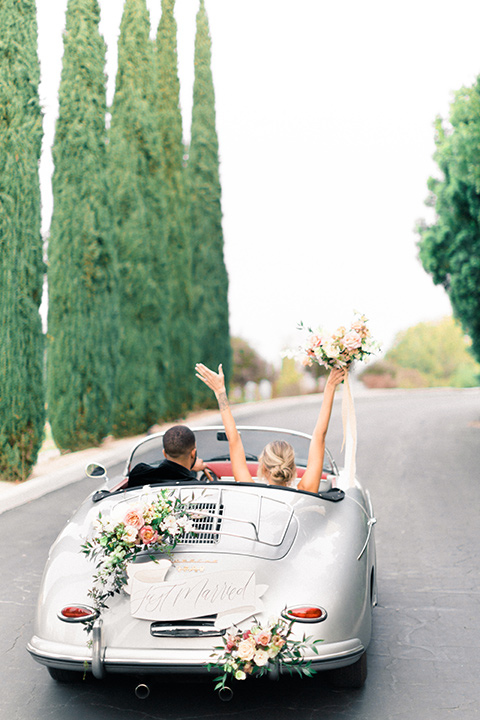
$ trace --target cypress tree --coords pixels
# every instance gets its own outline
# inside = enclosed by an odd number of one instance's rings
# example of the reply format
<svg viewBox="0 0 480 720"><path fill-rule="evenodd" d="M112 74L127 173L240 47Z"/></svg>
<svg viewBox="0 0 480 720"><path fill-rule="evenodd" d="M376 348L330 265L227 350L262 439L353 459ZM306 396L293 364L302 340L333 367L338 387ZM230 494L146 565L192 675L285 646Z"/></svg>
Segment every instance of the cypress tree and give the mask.
<svg viewBox="0 0 480 720"><path fill-rule="evenodd" d="M192 250L194 272L197 279L193 303L193 316L197 324L196 362L202 362L214 369L222 362L227 380L231 370L231 350L229 337L228 280L224 259L224 246L222 226L221 191L219 172L218 141L215 123L215 100L211 64L211 42L207 16L203 0L201 2L197 18L195 46L195 69L191 137L188 166L189 187L191 204ZM198 400L205 404L212 402L211 393L199 382L196 388Z"/></svg>
<svg viewBox="0 0 480 720"><path fill-rule="evenodd" d="M40 231L40 192L38 170L42 136L42 121L38 94L39 74L35 0L3 0L0 4L0 26L2 31L0 50L0 333L0 477L4 480L25 480L35 463L44 433L43 339L39 309L41 301L44 267L42 257L42 243Z"/></svg>
<svg viewBox="0 0 480 720"><path fill-rule="evenodd" d="M168 316L167 265L162 224L164 211L162 194L158 190L161 173L161 150L158 133L158 123L153 115L154 97L154 48L149 38L150 22L145 0L126 0L121 23L118 50L118 67L108 149L114 228L118 258L120 315L121 320L120 351L114 412L114 434L119 437L143 432L160 419L165 411L165 365L167 357L166 320Z"/></svg>
<svg viewBox="0 0 480 720"><path fill-rule="evenodd" d="M179 93L180 89L177 66L176 22L174 16L175 0L162 0L162 14L157 33L156 54L157 76L157 108L163 165L162 180L159 191L163 195L165 203L164 231L165 235L169 290L168 334L170 350L170 359L167 370L166 396L167 412L170 417L179 417L191 408L194 376L192 364L192 325L190 297L192 279L190 239L187 230L185 179L183 160L184 151Z"/></svg>
<svg viewBox="0 0 480 720"><path fill-rule="evenodd" d="M54 439L59 447L74 450L98 444L111 430L114 383L118 344L118 313L116 293L114 252L110 228L106 166L106 137L105 44L98 31L100 12L97 0L68 0L62 75L59 93L59 113L53 150L55 169L53 180L54 209L49 245L48 381L48 413Z"/></svg>

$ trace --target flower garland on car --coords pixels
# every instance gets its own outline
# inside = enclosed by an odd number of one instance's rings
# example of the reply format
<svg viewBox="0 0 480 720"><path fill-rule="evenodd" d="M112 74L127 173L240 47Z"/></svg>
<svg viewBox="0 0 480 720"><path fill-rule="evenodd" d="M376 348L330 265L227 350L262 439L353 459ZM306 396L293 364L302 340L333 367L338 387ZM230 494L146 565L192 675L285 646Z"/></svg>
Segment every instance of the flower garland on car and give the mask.
<svg viewBox="0 0 480 720"><path fill-rule="evenodd" d="M213 668L221 670L221 674L213 680L217 683L214 688L220 692L229 690L226 684L228 679L244 680L249 676L261 676L276 670L281 663L289 674L297 672L301 675L310 676L314 674L310 661L305 662L303 654L304 649L311 649L317 654L316 644L323 641L318 639L310 643L310 638L304 636L302 640L292 640L290 636L292 632L293 622L288 622L282 618L272 618L268 624L262 627L255 619L250 629L242 631L237 628L233 629L222 639L224 645L215 647L216 652L211 655L215 662L208 665L208 671Z"/></svg>
<svg viewBox="0 0 480 720"><path fill-rule="evenodd" d="M193 516L188 509L188 505L184 504L167 489L163 489L155 497L141 498L125 507L120 507L121 503L115 508L108 518L104 519L101 512L95 522L97 533L82 545L82 552L91 559L97 561L93 587L88 592L88 596L92 599L96 617L85 624L87 632L91 632L95 620L107 606L106 601L128 583L126 566L142 551L171 553L181 538L194 530Z"/></svg>
<svg viewBox="0 0 480 720"><path fill-rule="evenodd" d="M302 321L299 325L299 330L307 330L308 335L303 345L295 351L285 351L284 356L297 358L306 366L310 366L315 362L326 368L344 368L346 372L344 382L344 388L342 408L342 414L344 434L342 448L347 444L346 451L346 467L351 486L355 484L356 464L356 446L357 442L356 421L353 399L348 377L348 371L354 361L361 361L378 351L381 347L373 338L367 324L367 317L355 311L354 318L348 329L344 326L340 326L334 333L328 332L321 328L314 330L305 326Z"/></svg>

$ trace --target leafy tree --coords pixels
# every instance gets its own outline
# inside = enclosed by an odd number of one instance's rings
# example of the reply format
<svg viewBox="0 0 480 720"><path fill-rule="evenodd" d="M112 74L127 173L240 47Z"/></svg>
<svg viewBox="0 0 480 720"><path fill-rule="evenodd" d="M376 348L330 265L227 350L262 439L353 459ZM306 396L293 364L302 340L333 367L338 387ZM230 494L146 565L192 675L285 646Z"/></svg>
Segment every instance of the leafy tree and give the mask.
<svg viewBox="0 0 480 720"><path fill-rule="evenodd" d="M105 44L98 31L100 12L97 0L68 0L62 74L59 95L59 109L53 153L55 168L53 179L54 208L49 245L48 381L48 413L54 439L59 448L75 450L97 444L110 432L118 342L118 314L113 243L110 231L111 220L108 208L105 117L106 111L105 76Z"/></svg>
<svg viewBox="0 0 480 720"><path fill-rule="evenodd" d="M435 284L443 285L449 295L455 316L460 320L465 331L471 337L473 354L480 360L480 76L471 88L463 88L457 93L451 109L449 126L438 117L436 124L436 151L434 156L442 175L441 179L430 178L428 184L431 194L427 203L435 208L436 220L431 224L422 223L418 228L420 234L419 255L424 268L432 277Z"/></svg>
<svg viewBox="0 0 480 720"><path fill-rule="evenodd" d="M117 373L113 431L116 436L141 433L160 419L166 410L164 398L166 364L168 357L167 328L168 306L167 263L163 226L164 202L159 189L162 163L157 121L153 114L155 81L153 46L149 38L150 22L145 0L126 0L120 28L118 51L118 67L109 138L108 153L114 230L118 257L121 330L120 335L120 358Z"/></svg>
<svg viewBox="0 0 480 720"><path fill-rule="evenodd" d="M279 397L299 395L303 393L304 377L304 373L300 370L296 361L292 358L284 357L282 360L280 372L273 389L275 397Z"/></svg>
<svg viewBox="0 0 480 720"><path fill-rule="evenodd" d="M25 480L35 463L44 433L43 335L39 313L44 270L40 229L40 192L38 172L42 135L42 121L38 93L39 73L35 0L3 0L0 4L0 25L2 32L0 47L0 242L1 254L0 277L0 475L3 480Z"/></svg>
<svg viewBox="0 0 480 720"><path fill-rule="evenodd" d="M208 21L203 0L201 0L196 22L195 59L195 75L193 97L191 140L189 151L188 174L191 205L192 248L193 264L196 281L193 303L193 316L197 325L197 337L195 345L195 359L215 369L221 361L228 380L231 373L231 350L229 338L228 279L224 259L224 244L222 226L221 191L219 172L218 141L215 124L215 100L211 66L211 44ZM197 386L197 399L204 404L212 403L212 393L199 382Z"/></svg>
<svg viewBox="0 0 480 720"><path fill-rule="evenodd" d="M233 354L233 366L231 380L231 385L244 387L247 382L253 382L258 383L263 379L267 379L273 381L275 377L275 372L272 366L258 354L252 346L244 339L237 337L231 337L231 343Z"/></svg>
<svg viewBox="0 0 480 720"><path fill-rule="evenodd" d="M158 190L163 196L165 204L164 227L168 271L169 299L167 318L170 359L167 366L165 394L168 415L172 417L181 416L191 408L194 377L192 351L192 321L191 310L192 264L190 238L187 226L185 171L183 164L184 148L182 130L182 120L179 101L179 84L177 66L176 22L174 16L175 0L162 0L162 14L157 33L156 50L156 66L157 80L156 111L159 123L159 134L162 151L163 171Z"/></svg>
<svg viewBox="0 0 480 720"><path fill-rule="evenodd" d="M378 382L376 386L389 387L395 386L400 387L452 386L461 387L477 385L480 373L480 365L476 363L469 351L470 341L463 332L459 324L451 317L447 317L438 322L420 323L398 334L391 349L387 352L383 361L369 365L361 377L384 375L383 382Z"/></svg>

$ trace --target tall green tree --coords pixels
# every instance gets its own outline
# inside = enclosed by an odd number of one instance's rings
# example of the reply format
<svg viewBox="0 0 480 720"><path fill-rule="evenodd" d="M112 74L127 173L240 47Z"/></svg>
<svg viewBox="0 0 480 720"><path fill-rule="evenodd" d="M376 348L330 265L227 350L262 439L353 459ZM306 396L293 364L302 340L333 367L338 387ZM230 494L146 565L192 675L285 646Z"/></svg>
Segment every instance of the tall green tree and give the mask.
<svg viewBox="0 0 480 720"><path fill-rule="evenodd" d="M42 121L38 93L39 73L35 0L3 0L0 4L1 41L0 46L0 370L0 477L4 480L25 480L35 463L44 433L43 337L39 309L41 301L44 270L40 229L40 192L38 170L42 136Z"/></svg>
<svg viewBox="0 0 480 720"><path fill-rule="evenodd" d="M167 276L168 266L164 238L163 224L165 201L160 191L162 162L157 119L153 115L155 87L154 48L149 38L150 22L145 0L126 0L120 28L118 51L118 67L109 136L108 153L114 229L118 259L121 330L120 335L120 358L118 367L113 430L116 437L140 433L160 420L166 411L164 395L168 344L167 320L169 311Z"/></svg>
<svg viewBox="0 0 480 720"><path fill-rule="evenodd" d="M180 89L177 66L177 27L174 15L175 0L162 0L162 13L156 40L156 61L157 83L156 106L162 152L163 171L158 189L165 201L164 230L168 268L169 299L168 334L170 353L166 376L166 400L168 416L175 417L183 415L192 405L193 382L192 331L191 299L192 277L192 263L190 237L187 225L187 201L185 185L185 169L183 165L184 149L179 95Z"/></svg>
<svg viewBox="0 0 480 720"><path fill-rule="evenodd" d="M59 95L59 113L53 150L55 169L53 180L54 209L49 242L49 281L48 344L47 362L48 414L55 442L61 448L74 450L98 444L111 430L115 374L118 352L118 313L114 247L110 228L111 220L108 203L106 156L106 135L105 44L99 33L100 12L97 0L68 0L62 74Z"/></svg>
<svg viewBox="0 0 480 720"><path fill-rule="evenodd" d="M229 333L228 278L224 260L224 242L222 226L221 193L219 170L218 140L216 131L215 98L211 66L211 41L207 16L203 0L201 1L196 21L195 58L195 77L194 81L191 138L189 151L188 172L191 212L192 256L196 282L193 300L193 316L197 325L197 334L195 346L195 360L215 369L221 361L228 380L231 372L231 351ZM213 401L202 383L197 384L197 399L205 405Z"/></svg>
<svg viewBox="0 0 480 720"><path fill-rule="evenodd" d="M434 207L436 215L433 223L420 225L419 255L424 268L432 277L434 283L443 285L449 296L455 316L459 319L466 333L471 337L473 354L480 360L480 77L471 88L464 88L457 93L451 108L449 125L438 118L436 124L436 151L434 156L442 175L441 179L430 178L428 184L431 195L426 203Z"/></svg>

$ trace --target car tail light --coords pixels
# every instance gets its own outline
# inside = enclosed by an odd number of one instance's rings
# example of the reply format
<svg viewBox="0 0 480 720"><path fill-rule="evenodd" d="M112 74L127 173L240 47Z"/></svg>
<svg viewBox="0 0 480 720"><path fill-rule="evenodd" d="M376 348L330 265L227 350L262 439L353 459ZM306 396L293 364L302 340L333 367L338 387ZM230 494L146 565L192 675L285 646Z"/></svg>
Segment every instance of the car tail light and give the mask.
<svg viewBox="0 0 480 720"><path fill-rule="evenodd" d="M71 605L63 607L58 614L58 618L66 622L86 622L91 620L96 617L96 611L91 607L84 605Z"/></svg>
<svg viewBox="0 0 480 720"><path fill-rule="evenodd" d="M313 605L301 605L283 609L282 615L285 619L297 622L310 623L316 623L325 620L327 616L326 610L319 606Z"/></svg>

